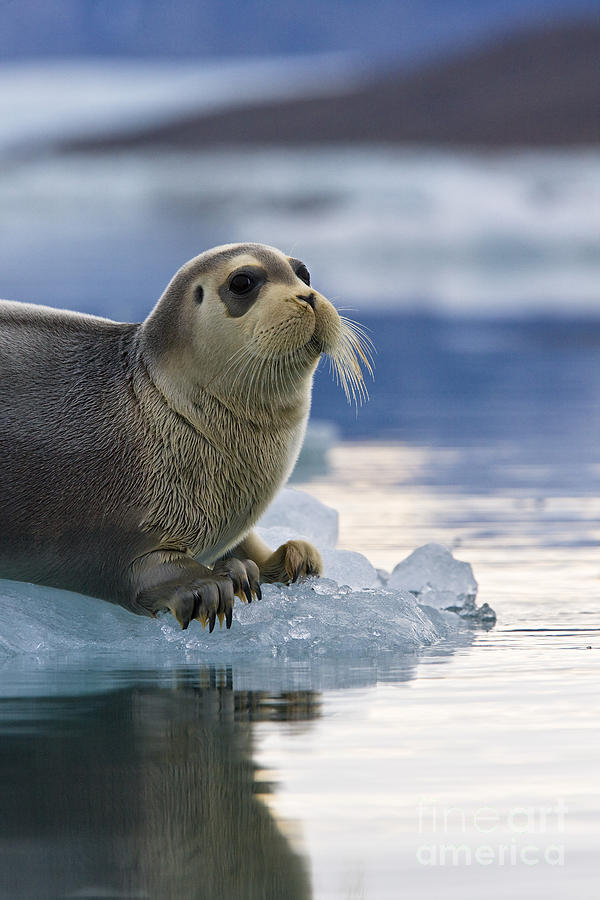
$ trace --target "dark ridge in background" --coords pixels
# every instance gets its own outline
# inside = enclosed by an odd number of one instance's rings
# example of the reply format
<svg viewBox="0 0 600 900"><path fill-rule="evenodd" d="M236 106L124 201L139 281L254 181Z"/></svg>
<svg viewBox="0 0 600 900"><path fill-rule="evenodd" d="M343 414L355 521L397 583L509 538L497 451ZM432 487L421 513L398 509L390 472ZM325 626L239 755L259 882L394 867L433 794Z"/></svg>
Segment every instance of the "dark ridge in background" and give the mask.
<svg viewBox="0 0 600 900"><path fill-rule="evenodd" d="M292 145L364 142L434 144L471 147L592 145L600 142L600 23L592 20L516 32L494 43L443 62L428 65L417 71L388 73L346 93L270 101L204 114L194 114L133 132L117 133L63 143L60 149L70 151L130 149L157 145L173 149L204 148L213 145Z"/></svg>

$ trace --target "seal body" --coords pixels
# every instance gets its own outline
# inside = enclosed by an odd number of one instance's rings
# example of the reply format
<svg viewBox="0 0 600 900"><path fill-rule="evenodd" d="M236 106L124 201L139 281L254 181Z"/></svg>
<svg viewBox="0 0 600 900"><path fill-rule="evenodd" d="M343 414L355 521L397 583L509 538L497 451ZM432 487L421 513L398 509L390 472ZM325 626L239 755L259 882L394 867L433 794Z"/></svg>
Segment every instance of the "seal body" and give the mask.
<svg viewBox="0 0 600 900"><path fill-rule="evenodd" d="M272 552L250 530L291 471L300 448L310 408L312 377L321 353L343 348L344 330L335 308L309 286L309 275L303 264L271 248L249 244L219 247L191 260L176 274L151 314L143 323L123 324L87 315L11 302L0 302L0 577L49 585L103 598L147 615L169 608L185 628L192 617L214 625L216 615L230 623L234 594L249 600L260 592L259 581L288 580L321 570L319 551L302 541L292 541Z"/></svg>
<svg viewBox="0 0 600 900"><path fill-rule="evenodd" d="M8 303L0 305L0 572L3 577L40 583L120 600L121 580L118 573L127 565L132 536L139 532L140 497L135 475L141 447L136 429L131 427L136 406L124 386L120 348L132 339L136 329L66 312Z"/></svg>

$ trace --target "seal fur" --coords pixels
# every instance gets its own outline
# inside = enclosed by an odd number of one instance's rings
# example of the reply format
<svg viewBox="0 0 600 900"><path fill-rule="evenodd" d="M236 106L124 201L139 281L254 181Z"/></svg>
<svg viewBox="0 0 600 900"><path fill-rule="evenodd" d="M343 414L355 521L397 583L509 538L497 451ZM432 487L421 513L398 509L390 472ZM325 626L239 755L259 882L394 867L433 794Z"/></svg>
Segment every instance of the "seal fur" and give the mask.
<svg viewBox="0 0 600 900"><path fill-rule="evenodd" d="M121 323L83 314L11 302L0 302L0 576L39 583L100 597L148 616L169 608L184 628L193 617L214 627L216 617L230 625L234 595L249 601L260 592L260 581L291 581L304 574L319 574L322 566L318 550L305 542L291 540L273 552L250 531L292 469L301 446L310 407L312 377L322 352L329 354L346 389L362 386L359 359L368 365L367 347L361 333L350 328L326 299L308 284L305 265L265 245L244 244L215 248L191 260L178 271L144 323ZM256 283L245 295L234 291L236 275Z"/></svg>

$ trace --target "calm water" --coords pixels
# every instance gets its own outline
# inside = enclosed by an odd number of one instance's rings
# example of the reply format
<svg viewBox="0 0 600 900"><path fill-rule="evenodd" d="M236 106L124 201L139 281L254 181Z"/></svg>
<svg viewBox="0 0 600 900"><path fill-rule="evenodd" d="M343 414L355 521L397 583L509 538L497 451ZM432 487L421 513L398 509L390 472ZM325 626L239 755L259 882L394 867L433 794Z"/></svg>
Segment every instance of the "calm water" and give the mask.
<svg viewBox="0 0 600 900"><path fill-rule="evenodd" d="M435 651L425 654L412 680L329 697L324 701L325 720L299 738L264 729L261 764L281 770L283 789L269 801L278 814L301 822L312 859L318 896L496 896L563 897L568 888L583 897L594 896L600 801L597 756L599 747L599 624L598 499L459 492L428 485L429 469L445 468L447 451L367 444L334 451L334 477L309 488L330 501L336 498L343 518L342 542L358 541L375 561L384 566L405 553L404 537L414 545L429 537L457 546L456 554L470 560L480 583L480 599L490 602L500 615L494 631L475 634L472 645L444 656ZM361 470L367 460L377 467L378 479L363 478L351 494L341 488L343 478ZM336 734L336 752L323 738ZM325 850L328 838L335 842L335 853ZM452 848L463 847L457 858Z"/></svg>

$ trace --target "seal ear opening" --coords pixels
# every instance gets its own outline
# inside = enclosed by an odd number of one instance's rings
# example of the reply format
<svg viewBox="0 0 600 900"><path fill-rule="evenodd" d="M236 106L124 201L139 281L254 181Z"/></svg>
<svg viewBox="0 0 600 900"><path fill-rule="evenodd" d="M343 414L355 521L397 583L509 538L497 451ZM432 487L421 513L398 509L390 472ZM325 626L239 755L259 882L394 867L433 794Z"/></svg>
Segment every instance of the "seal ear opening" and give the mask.
<svg viewBox="0 0 600 900"><path fill-rule="evenodd" d="M202 286L198 285L194 290L194 299L195 303L200 304L202 303L204 296L204 291Z"/></svg>

